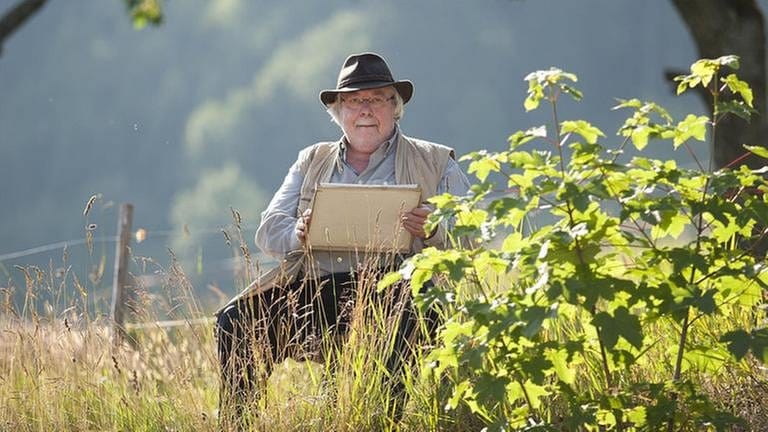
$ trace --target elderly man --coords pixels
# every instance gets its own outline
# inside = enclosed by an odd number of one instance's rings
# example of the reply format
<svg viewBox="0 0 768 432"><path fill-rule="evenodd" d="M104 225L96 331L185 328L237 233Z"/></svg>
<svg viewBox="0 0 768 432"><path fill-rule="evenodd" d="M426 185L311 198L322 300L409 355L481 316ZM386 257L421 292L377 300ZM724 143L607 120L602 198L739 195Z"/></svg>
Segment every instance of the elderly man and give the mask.
<svg viewBox="0 0 768 432"><path fill-rule="evenodd" d="M404 136L397 123L403 115L403 107L413 96L413 84L406 80L395 81L384 59L375 53L363 53L349 56L342 66L335 89L322 91L319 98L344 134L339 141L315 144L302 150L266 209L256 234L256 243L264 252L282 258L281 265L256 281L218 313L217 328L218 350L222 368L222 407L247 397L258 397L273 364L288 357L315 353L317 341L342 338L350 325L349 309L362 296L362 272L375 277L396 268L403 258L402 254L325 251L312 250L310 255L305 244L312 218L310 204L317 184L321 182L378 185L418 184L422 192L422 201L441 193L466 194L469 184L453 157L453 150L444 146ZM398 295L383 296L367 291L365 295L378 297L379 304L388 310L394 310L394 303L400 305L392 352L386 362L389 377L398 377L400 371L412 358L409 347L418 328L416 316L407 298L408 290L400 286ZM414 237L414 251L427 246L444 247L447 239L444 228L439 226L434 232L425 232L425 223L431 210L423 204L404 213L401 218L402 227ZM396 406L391 408L397 415L404 403L402 382L396 378L390 384Z"/></svg>

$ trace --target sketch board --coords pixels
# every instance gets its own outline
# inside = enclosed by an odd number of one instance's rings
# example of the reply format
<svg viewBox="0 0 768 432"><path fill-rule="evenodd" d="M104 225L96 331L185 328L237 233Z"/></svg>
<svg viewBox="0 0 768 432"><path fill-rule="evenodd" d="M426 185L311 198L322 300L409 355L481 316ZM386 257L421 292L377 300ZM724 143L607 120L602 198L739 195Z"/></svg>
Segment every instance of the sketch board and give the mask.
<svg viewBox="0 0 768 432"><path fill-rule="evenodd" d="M400 224L401 215L419 205L421 192L418 185L361 185L321 183L317 188L312 205L312 216L309 228L308 243L312 249L327 250L354 250L370 252L407 252L411 249L412 237Z"/></svg>

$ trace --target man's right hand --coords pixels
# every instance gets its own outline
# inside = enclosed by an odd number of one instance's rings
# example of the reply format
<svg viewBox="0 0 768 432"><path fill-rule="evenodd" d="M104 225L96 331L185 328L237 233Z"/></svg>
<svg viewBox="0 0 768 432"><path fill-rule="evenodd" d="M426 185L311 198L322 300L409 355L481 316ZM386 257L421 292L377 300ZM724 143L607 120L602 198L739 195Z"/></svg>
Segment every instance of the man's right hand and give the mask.
<svg viewBox="0 0 768 432"><path fill-rule="evenodd" d="M306 209L303 213L301 217L298 218L296 223L295 230L296 235L300 242L300 243L305 244L308 233L308 228L311 221L311 209Z"/></svg>

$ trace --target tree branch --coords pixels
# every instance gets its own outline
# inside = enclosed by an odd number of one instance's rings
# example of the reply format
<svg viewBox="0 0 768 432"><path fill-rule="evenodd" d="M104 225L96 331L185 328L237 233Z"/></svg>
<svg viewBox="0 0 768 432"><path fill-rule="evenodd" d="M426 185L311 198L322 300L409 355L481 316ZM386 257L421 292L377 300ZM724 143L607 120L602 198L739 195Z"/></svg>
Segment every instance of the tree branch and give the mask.
<svg viewBox="0 0 768 432"><path fill-rule="evenodd" d="M0 55L2 54L2 50L5 39L18 29L34 14L48 1L46 0L22 0L14 6L0 18Z"/></svg>

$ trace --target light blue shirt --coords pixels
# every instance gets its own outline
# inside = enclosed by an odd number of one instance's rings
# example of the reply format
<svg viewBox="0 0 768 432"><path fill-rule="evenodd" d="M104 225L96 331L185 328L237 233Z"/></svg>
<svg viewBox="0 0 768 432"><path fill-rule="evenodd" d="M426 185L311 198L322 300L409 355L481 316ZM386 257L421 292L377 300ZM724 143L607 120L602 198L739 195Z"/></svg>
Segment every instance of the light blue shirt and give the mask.
<svg viewBox="0 0 768 432"><path fill-rule="evenodd" d="M301 187L304 179L297 160L290 168L282 184L261 216L261 222L255 237L256 243L264 253L280 258L288 252L301 249L301 244L295 233L297 219L296 214L300 198ZM330 183L381 185L395 184L395 157L400 127L396 127L393 136L379 147L370 157L368 165L362 172L358 173L346 162L346 137L342 138L342 165L332 173ZM372 258L381 264L385 257L379 256L375 257L361 252L316 251L312 253L313 274L319 277L330 273L356 271L361 263L369 263ZM437 188L437 194L448 193L459 195L465 195L469 188L469 182L454 159L449 158ZM442 243L437 236L427 240L415 239L415 242L424 242L419 246L437 246Z"/></svg>

